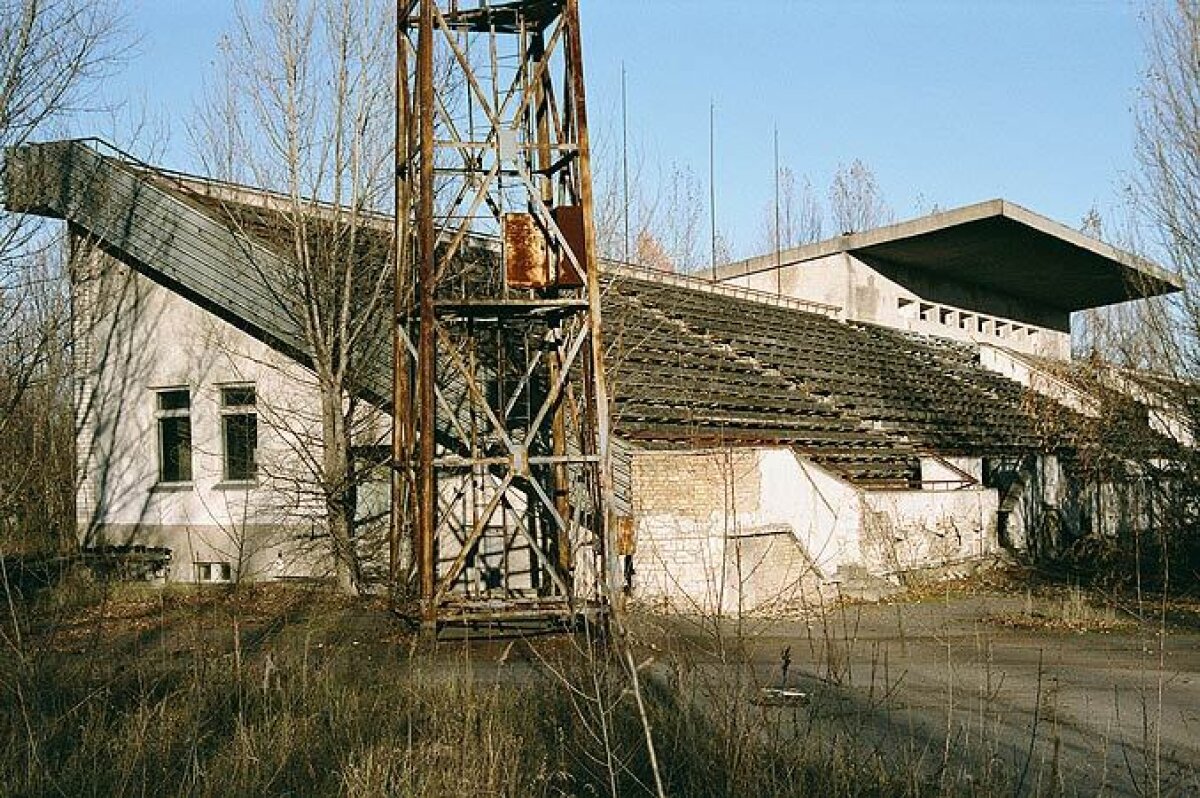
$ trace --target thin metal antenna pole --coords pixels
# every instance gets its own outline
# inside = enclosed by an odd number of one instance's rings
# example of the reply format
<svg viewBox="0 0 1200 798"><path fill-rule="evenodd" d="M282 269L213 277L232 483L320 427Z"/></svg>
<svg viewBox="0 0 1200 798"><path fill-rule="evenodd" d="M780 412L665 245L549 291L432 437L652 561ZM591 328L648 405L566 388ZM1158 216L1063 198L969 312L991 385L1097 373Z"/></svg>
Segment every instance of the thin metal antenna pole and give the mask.
<svg viewBox="0 0 1200 798"><path fill-rule="evenodd" d="M627 138L628 130L626 72L624 61L622 62L621 77L622 127L622 167L624 232L623 255L623 262L629 263L630 243L629 196L628 143Z"/></svg>
<svg viewBox="0 0 1200 798"><path fill-rule="evenodd" d="M774 192L775 204L774 208L775 218L775 241L776 267L776 279L777 295L782 295L782 255L781 232L780 174L779 153L779 139L777 123L774 128Z"/></svg>
<svg viewBox="0 0 1200 798"><path fill-rule="evenodd" d="M711 265L712 281L717 282L717 230L715 212L715 102L710 101L710 138L709 145L710 218L711 250Z"/></svg>

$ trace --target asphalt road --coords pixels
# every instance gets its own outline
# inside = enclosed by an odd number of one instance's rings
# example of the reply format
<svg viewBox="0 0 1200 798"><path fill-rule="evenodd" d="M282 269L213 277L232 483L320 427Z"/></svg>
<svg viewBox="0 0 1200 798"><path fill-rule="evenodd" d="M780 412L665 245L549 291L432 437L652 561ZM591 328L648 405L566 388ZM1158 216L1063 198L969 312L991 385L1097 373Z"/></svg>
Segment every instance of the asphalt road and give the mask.
<svg viewBox="0 0 1200 798"><path fill-rule="evenodd" d="M954 770L957 785L976 777L1016 785L1019 795L1200 795L1200 629L1134 621L1131 617L1063 598L1030 599L999 594L949 597L933 600L839 607L824 617L750 623L739 638L746 644L759 684L794 688L806 695L801 712L808 723L835 724L873 748L931 771ZM785 680L782 653L789 657Z"/></svg>

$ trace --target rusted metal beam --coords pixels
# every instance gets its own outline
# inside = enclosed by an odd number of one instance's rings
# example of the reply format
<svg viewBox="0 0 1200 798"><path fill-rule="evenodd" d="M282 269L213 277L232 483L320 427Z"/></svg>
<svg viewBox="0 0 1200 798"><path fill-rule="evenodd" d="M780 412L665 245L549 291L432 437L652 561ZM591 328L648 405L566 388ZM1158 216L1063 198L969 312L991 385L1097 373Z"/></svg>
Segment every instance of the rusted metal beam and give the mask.
<svg viewBox="0 0 1200 798"><path fill-rule="evenodd" d="M613 506L612 468L610 448L609 398L605 376L603 339L601 325L601 290L594 221L594 203L590 167L590 148L578 0L566 0L563 12L564 23L567 27L566 56L579 157L579 198L583 213L584 249L583 255L587 296L591 306L588 322L591 328L589 346L592 365L587 387L591 397L590 405L594 413L597 451L599 458L598 478L602 512L599 518L603 568L601 579L612 612L620 614L623 608L623 595L619 587L622 577L610 511Z"/></svg>
<svg viewBox="0 0 1200 798"><path fill-rule="evenodd" d="M435 540L437 488L434 472L435 440L435 328L434 305L436 262L435 246L434 125L435 104L433 78L434 56L434 6L429 0L423 0L420 5L417 53L417 78L419 97L419 150L420 174L417 216L419 271L417 286L419 298L419 319L417 373L419 414L418 507L414 553L416 560L423 621L436 623L435 586Z"/></svg>
<svg viewBox="0 0 1200 798"><path fill-rule="evenodd" d="M407 20L411 3L400 0L397 5L396 32L396 96L395 153L394 267L393 390L392 394L393 424L391 444L394 467L391 473L392 496L389 547L389 593L394 604L408 587L406 570L412 564L403 549L412 551L410 506L415 497L412 463L414 451L413 387L411 377L411 359L408 352L405 331L412 313L413 288L410 241L411 234L410 213L412 188L411 155L412 108L409 93Z"/></svg>

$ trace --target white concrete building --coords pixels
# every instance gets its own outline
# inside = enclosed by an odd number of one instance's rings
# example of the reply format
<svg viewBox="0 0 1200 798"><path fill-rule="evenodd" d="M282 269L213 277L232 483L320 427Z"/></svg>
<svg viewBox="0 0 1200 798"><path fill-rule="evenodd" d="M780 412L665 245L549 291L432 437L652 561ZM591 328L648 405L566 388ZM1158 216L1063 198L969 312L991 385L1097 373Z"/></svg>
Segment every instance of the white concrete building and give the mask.
<svg viewBox="0 0 1200 798"><path fill-rule="evenodd" d="M73 239L74 289L72 299L77 422L78 526L84 545L139 545L171 549L170 580L211 582L325 574L320 501L314 486L315 457L319 457L318 393L311 373L288 357L136 271L77 232Z"/></svg>

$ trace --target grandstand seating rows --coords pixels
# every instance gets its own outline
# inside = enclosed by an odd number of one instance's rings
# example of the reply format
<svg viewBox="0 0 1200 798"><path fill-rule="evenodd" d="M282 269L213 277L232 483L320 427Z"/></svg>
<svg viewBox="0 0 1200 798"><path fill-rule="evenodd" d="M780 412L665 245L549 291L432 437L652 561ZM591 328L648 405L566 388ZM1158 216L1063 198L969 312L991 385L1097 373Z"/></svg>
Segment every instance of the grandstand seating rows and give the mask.
<svg viewBox="0 0 1200 798"><path fill-rule="evenodd" d="M1049 410L1073 419L1072 410L1036 399L1018 383L981 367L973 346L857 322L846 323L823 315L618 274L607 279L603 312L618 434L647 446L693 446L732 443L784 444L856 483L870 487L914 486L919 480L918 455L1003 455L1056 446L1062 441L1048 440L1038 417Z"/></svg>

